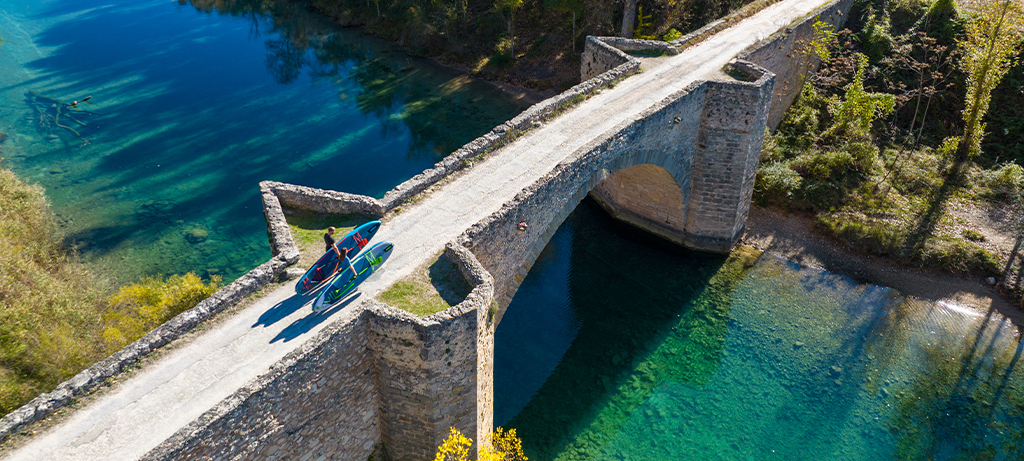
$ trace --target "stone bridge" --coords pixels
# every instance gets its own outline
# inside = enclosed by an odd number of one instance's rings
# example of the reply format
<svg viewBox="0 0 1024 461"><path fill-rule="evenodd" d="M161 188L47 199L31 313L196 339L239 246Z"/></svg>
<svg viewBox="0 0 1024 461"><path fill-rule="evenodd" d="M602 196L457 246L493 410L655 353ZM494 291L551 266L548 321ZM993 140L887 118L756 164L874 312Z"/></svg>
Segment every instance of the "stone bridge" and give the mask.
<svg viewBox="0 0 1024 461"><path fill-rule="evenodd" d="M798 49L812 37L815 20L841 25L853 0L782 0L758 11L752 6L672 43L588 37L582 60L582 84L531 108L378 199L271 182L261 184L274 258L144 338L0 420L0 436L13 435L4 452L8 459L328 459L361 460L373 456L401 461L430 459L451 426L478 440L493 429L493 333L523 278L565 217L589 194L617 218L690 248L727 253L743 231L765 128L774 126L800 90L800 80L812 64ZM298 208L336 214L359 213L384 219L378 239L395 242L396 251L385 267L362 287L362 294L318 315L309 312L310 298L295 297L291 284L267 285L299 256L285 221L285 210ZM443 253L453 260L473 289L463 303L423 319L374 300L374 295ZM663 57L639 60L622 51L662 51ZM44 424L35 423L82 396L81 402Z"/></svg>

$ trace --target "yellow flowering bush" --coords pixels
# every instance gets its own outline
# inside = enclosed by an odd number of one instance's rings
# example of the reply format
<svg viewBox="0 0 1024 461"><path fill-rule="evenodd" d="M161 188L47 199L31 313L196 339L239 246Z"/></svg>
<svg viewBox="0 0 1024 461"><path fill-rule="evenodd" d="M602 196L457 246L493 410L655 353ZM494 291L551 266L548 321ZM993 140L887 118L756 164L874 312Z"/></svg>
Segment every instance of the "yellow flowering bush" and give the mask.
<svg viewBox="0 0 1024 461"><path fill-rule="evenodd" d="M161 276L144 278L138 282L122 287L109 298L109 308L103 315L104 330L102 336L108 351L113 352L141 337L154 328L195 305L215 292L219 287L221 278L215 275L208 284L193 272L182 275L174 275L165 279Z"/></svg>
<svg viewBox="0 0 1024 461"><path fill-rule="evenodd" d="M517 437L515 428L505 431L499 426L493 434L489 434L484 445L480 450L479 461L527 461L527 457L523 453L521 440ZM472 444L472 440L453 427L450 431L449 437L439 446L434 461L468 461Z"/></svg>

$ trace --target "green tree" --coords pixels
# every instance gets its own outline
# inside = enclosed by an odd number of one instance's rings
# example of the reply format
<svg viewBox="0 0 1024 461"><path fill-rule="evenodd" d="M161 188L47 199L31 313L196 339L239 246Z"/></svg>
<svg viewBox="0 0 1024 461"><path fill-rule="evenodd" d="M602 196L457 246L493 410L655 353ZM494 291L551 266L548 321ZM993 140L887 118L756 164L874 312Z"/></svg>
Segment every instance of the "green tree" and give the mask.
<svg viewBox="0 0 1024 461"><path fill-rule="evenodd" d="M957 42L960 52L960 64L967 77L967 90L963 118L965 122L963 134L956 150L957 159L965 159L978 152L985 128L983 120L989 106L991 93L1014 63L1014 58L1024 38L1024 7L1021 0L967 0L961 6L969 12L965 37Z"/></svg>
<svg viewBox="0 0 1024 461"><path fill-rule="evenodd" d="M847 87L843 98L834 97L829 101L828 109L833 118L833 123L822 137L833 136L841 134L850 137L865 138L870 135L870 127L873 120L878 117L883 117L892 112L895 107L895 99L893 95L885 93L873 93L865 90L863 80L868 61L867 55L857 54L857 68L853 81Z"/></svg>
<svg viewBox="0 0 1024 461"><path fill-rule="evenodd" d="M507 18L509 41L509 47L511 58L515 60L514 43L514 32L513 28L514 22L514 12L523 6L523 0L495 0L494 6L497 11L507 14Z"/></svg>

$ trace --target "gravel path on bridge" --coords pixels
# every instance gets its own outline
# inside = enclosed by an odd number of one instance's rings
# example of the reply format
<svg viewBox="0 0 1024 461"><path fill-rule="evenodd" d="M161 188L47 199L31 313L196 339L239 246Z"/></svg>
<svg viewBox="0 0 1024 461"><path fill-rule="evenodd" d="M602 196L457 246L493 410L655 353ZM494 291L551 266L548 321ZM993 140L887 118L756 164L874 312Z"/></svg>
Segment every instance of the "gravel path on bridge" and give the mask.
<svg viewBox="0 0 1024 461"><path fill-rule="evenodd" d="M344 321L356 315L356 302L327 316L313 316L308 305L313 300L296 296L290 284L271 293L180 348L175 349L48 430L7 455L10 460L66 459L71 460L122 460L137 459L245 384L268 370L278 360L316 334L329 322ZM372 296L420 266L471 225L483 219L585 145L609 135L612 130L679 89L715 74L741 50L824 4L824 0L783 0L696 46L616 85L514 142L447 185L395 216L381 229L376 241L391 240L397 249L383 270L362 285L363 297Z"/></svg>

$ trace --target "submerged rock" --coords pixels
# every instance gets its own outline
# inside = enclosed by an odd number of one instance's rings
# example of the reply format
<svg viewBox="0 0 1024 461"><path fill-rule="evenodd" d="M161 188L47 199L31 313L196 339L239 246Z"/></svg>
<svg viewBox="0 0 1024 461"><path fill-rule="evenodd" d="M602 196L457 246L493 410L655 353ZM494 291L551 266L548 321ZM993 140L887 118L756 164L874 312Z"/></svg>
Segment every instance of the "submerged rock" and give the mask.
<svg viewBox="0 0 1024 461"><path fill-rule="evenodd" d="M197 244L205 241L209 238L209 233L204 229L198 228L194 228L185 232L184 238L188 242L192 244Z"/></svg>

